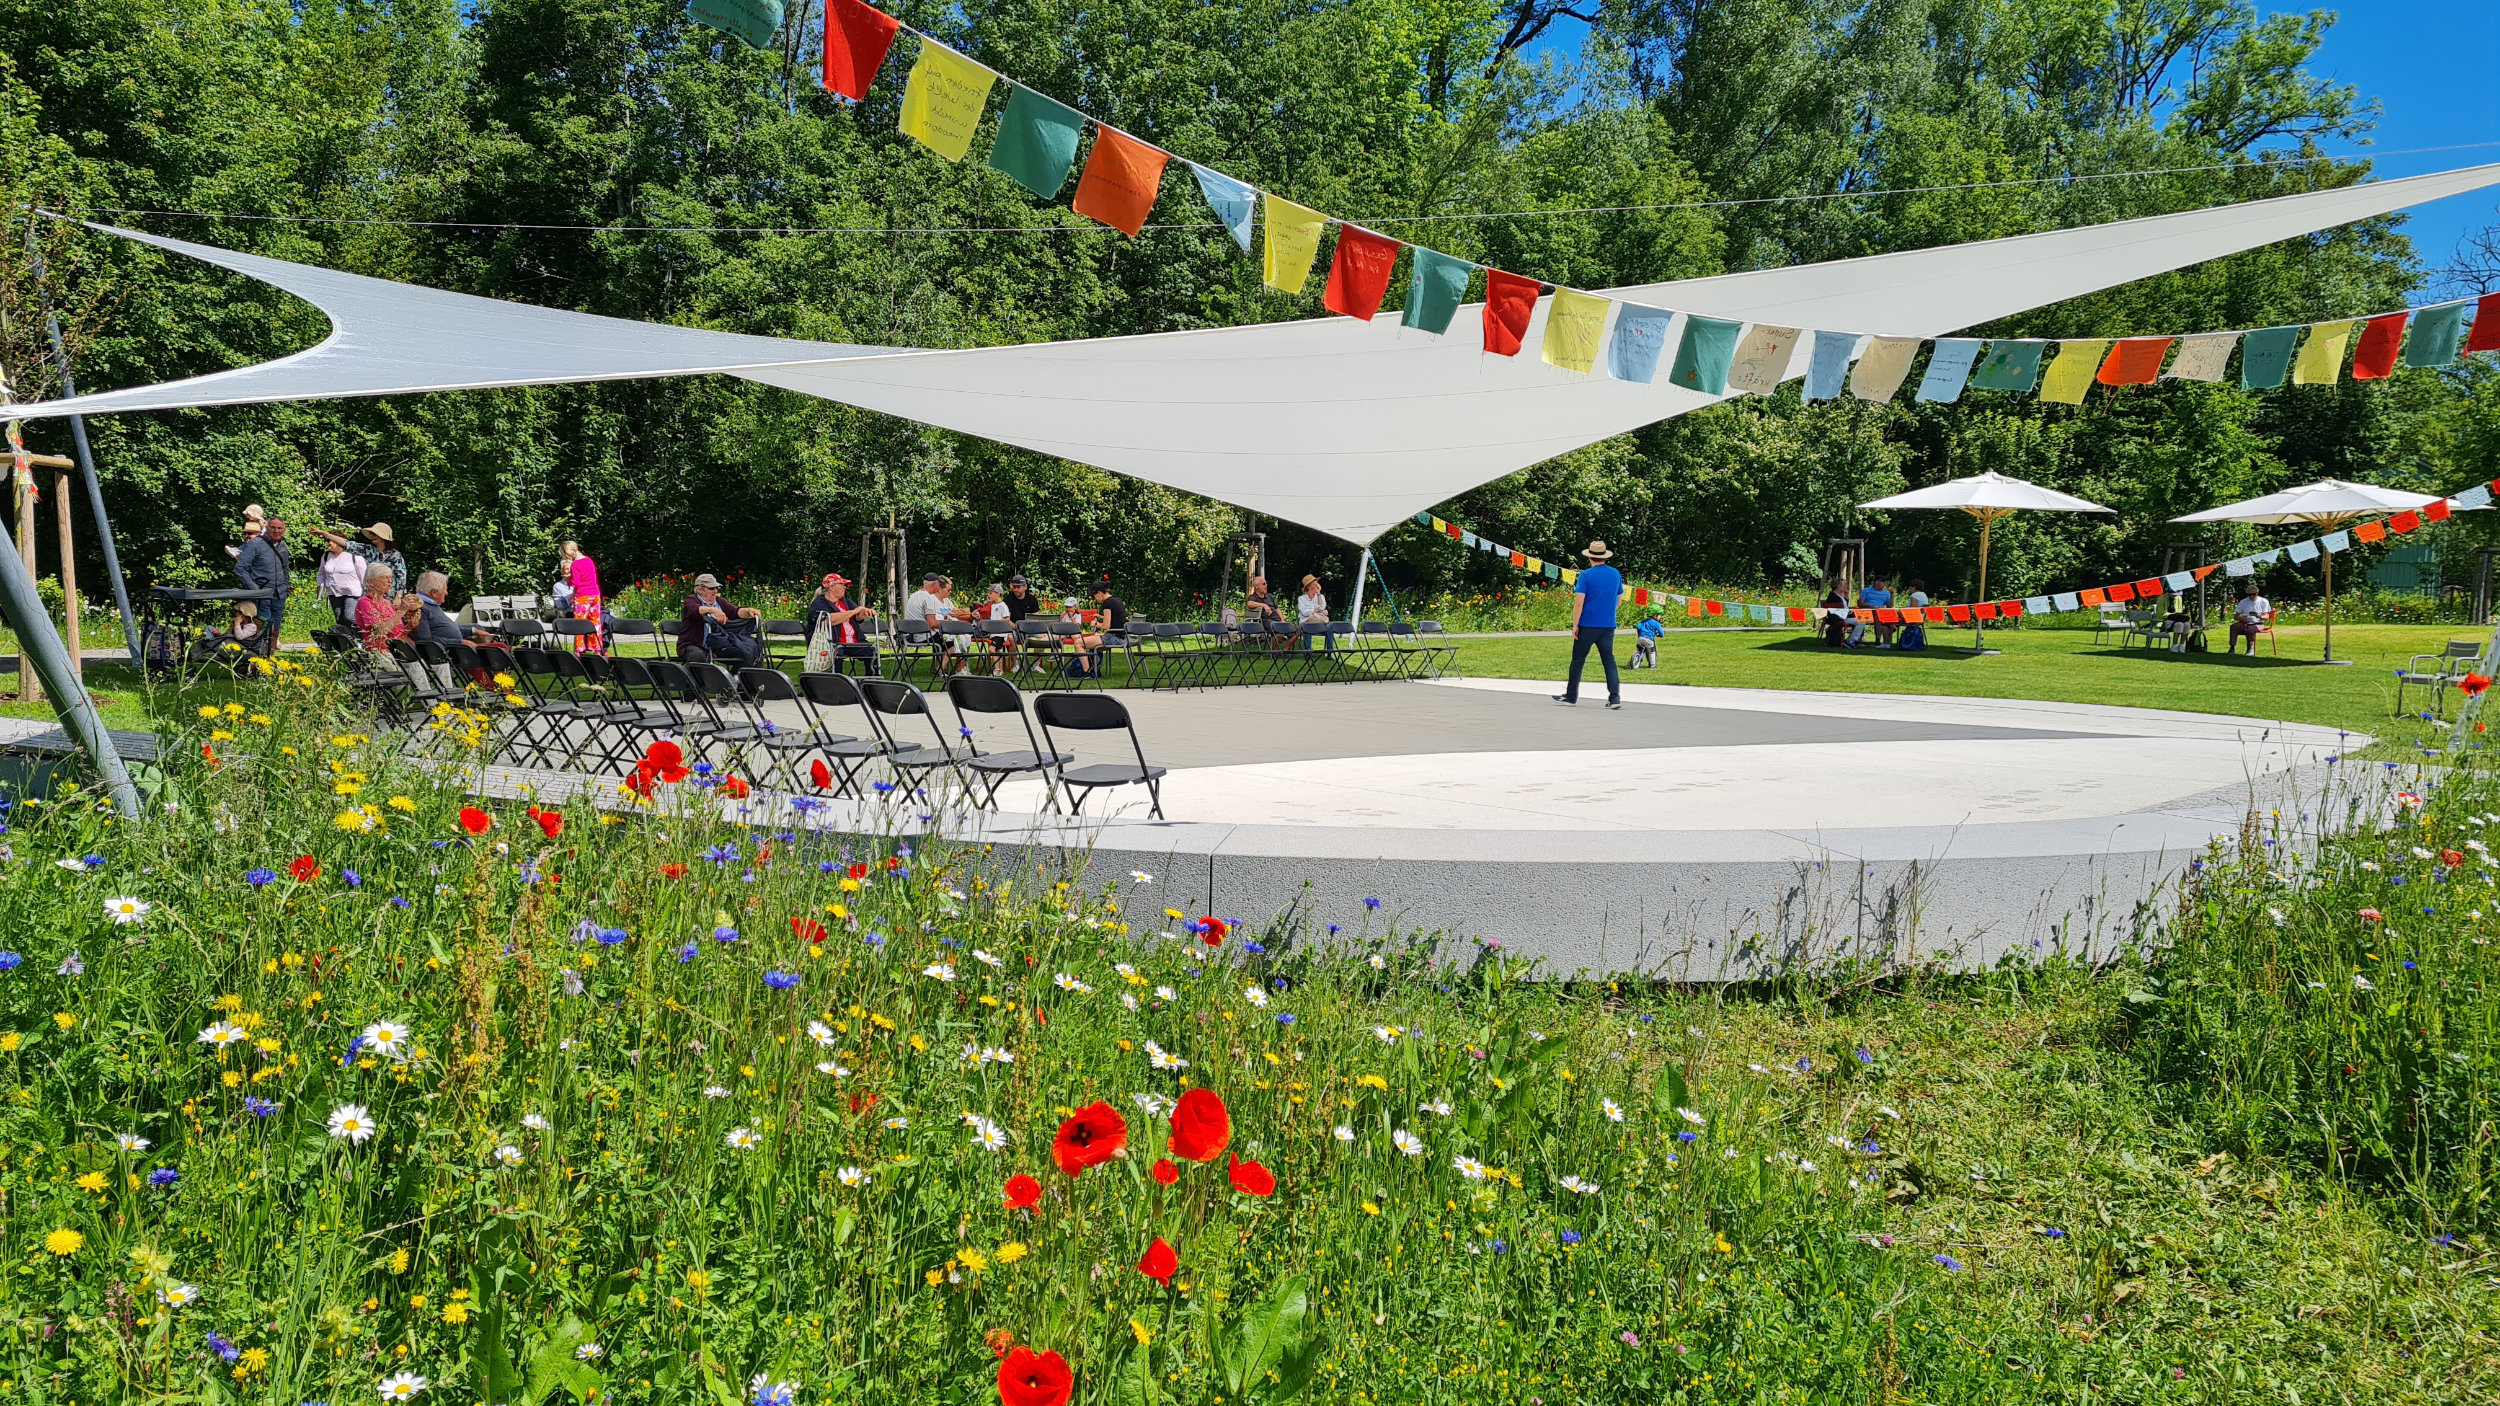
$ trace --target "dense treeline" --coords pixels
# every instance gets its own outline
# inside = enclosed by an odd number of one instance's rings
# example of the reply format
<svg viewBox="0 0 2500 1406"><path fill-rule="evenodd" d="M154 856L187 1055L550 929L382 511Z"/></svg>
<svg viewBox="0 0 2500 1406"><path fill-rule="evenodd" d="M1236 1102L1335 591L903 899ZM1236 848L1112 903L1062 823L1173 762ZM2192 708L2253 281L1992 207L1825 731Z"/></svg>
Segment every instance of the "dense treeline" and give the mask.
<svg viewBox="0 0 2500 1406"><path fill-rule="evenodd" d="M49 391L24 255L28 202L284 257L547 305L747 331L940 348L1314 316L1316 299L1273 296L1218 229L1160 228L1131 243L1039 202L976 162L950 166L894 132L895 80L853 108L814 85L815 5L800 5L784 52L758 52L688 23L672 0L0 0L0 181L9 213L0 353L22 395ZM2363 179L2358 163L2281 161L2366 134L2373 106L2306 71L2327 17L2257 16L2234 0L1635 0L1603 4L1575 61L1529 55L1565 8L1554 1L1009 0L971 12L912 0L898 12L1065 101L1296 198L1497 265L1587 287L1677 278L2158 213ZM1215 544L1242 514L1148 484L758 386L718 378L137 416L94 425L127 562L159 581L217 574L241 503L334 522L392 520L414 559L451 566L463 591L544 584L558 539L580 536L615 583L658 569L746 570L786 579L856 559L861 528L896 516L914 531L914 558L982 578L1020 567L1057 584L1108 571L1142 604L1202 591ZM2015 520L2000 529L1991 584L2023 592L2157 566L2170 514L2325 473L2444 488L2500 471L2500 386L2482 369L2257 395L2199 385L2133 389L2071 408L1977 392L1959 406L1800 406L1795 389L1663 423L1489 484L1442 509L1505 540L1552 552L1604 535L1634 575L1744 583L1809 575L1826 536L1874 530L1877 563L1965 591L1973 553L1959 515L1872 522L1851 505L1899 486L1996 467L2118 506L2115 521ZM308 308L238 279L45 220L32 221L88 389L194 374L307 346L324 326ZM2399 307L2426 277L2397 221L2372 221L2035 312L1981 333L2122 335L2299 321ZM1392 580L1429 587L1509 585L1509 574L1400 531L1385 541ZM1279 571L1319 570L1344 589L1352 551L1266 521ZM1703 204L2179 167L2186 173L1778 203ZM1398 224L1415 216L1627 205L1618 213ZM1202 220L1182 172L1166 184L1164 222Z"/></svg>

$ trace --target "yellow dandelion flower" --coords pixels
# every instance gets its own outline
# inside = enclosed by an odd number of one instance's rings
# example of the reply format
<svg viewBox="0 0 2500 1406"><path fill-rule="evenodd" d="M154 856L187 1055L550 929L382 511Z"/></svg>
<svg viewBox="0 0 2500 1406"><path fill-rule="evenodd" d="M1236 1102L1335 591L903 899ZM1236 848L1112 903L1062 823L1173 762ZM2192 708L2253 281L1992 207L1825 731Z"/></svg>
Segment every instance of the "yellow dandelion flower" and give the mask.
<svg viewBox="0 0 2500 1406"><path fill-rule="evenodd" d="M686 1276L686 1281L688 1285L699 1292L708 1289L712 1281L708 1271L701 1269L696 1269L688 1272Z"/></svg>
<svg viewBox="0 0 2500 1406"><path fill-rule="evenodd" d="M85 1238L81 1232L67 1228L56 1228L48 1233L43 1242L44 1249L55 1256L64 1257L74 1254L84 1246Z"/></svg>
<svg viewBox="0 0 2500 1406"><path fill-rule="evenodd" d="M57 1027L64 1031L74 1028L78 1022L78 1018L74 1014L67 1012L58 1012L52 1018Z"/></svg>
<svg viewBox="0 0 2500 1406"><path fill-rule="evenodd" d="M1381 1214L1381 1209L1375 1202L1367 1200L1361 1203L1361 1209L1366 1215L1377 1216Z"/></svg>
<svg viewBox="0 0 2500 1406"><path fill-rule="evenodd" d="M80 1176L76 1180L77 1187L92 1194L102 1194L107 1188L107 1177L102 1171L93 1171Z"/></svg>
<svg viewBox="0 0 2500 1406"><path fill-rule="evenodd" d="M403 1247L394 1250L389 1261L390 1272L394 1275L404 1274L410 1266L411 1259L409 1251Z"/></svg>
<svg viewBox="0 0 2500 1406"><path fill-rule="evenodd" d="M272 725L272 720L267 714L253 713L246 720L258 726L267 727Z"/></svg>
<svg viewBox="0 0 2500 1406"><path fill-rule="evenodd" d="M198 711L199 717L204 720L212 720L218 718L221 714L220 708L216 705L201 705Z"/></svg>
<svg viewBox="0 0 2500 1406"><path fill-rule="evenodd" d="M454 1326L464 1325L470 1315L471 1305L465 1301L455 1300L445 1305L441 1316L444 1323Z"/></svg>
<svg viewBox="0 0 2500 1406"><path fill-rule="evenodd" d="M958 1252L957 1260L966 1270L977 1274L986 1270L989 1264L988 1257L976 1249L966 1248Z"/></svg>
<svg viewBox="0 0 2500 1406"><path fill-rule="evenodd" d="M21 1048L23 1041L22 1035L18 1032L11 1032L0 1033L0 1053L13 1053Z"/></svg>
<svg viewBox="0 0 2500 1406"><path fill-rule="evenodd" d="M418 808L415 802L409 797L403 795L391 797L386 803L390 809L413 815Z"/></svg>
<svg viewBox="0 0 2500 1406"><path fill-rule="evenodd" d="M231 702L223 706L223 713L229 717L241 717L245 715L246 710L242 705Z"/></svg>
<svg viewBox="0 0 2500 1406"><path fill-rule="evenodd" d="M998 1264L1003 1265L1011 1264L1029 1255L1029 1248L1021 1242L1011 1241L1000 1245L995 1252L995 1259Z"/></svg>
<svg viewBox="0 0 2500 1406"><path fill-rule="evenodd" d="M1141 1346L1151 1345L1152 1340L1152 1334L1142 1322L1135 1318L1131 1318L1128 1325L1136 1342Z"/></svg>

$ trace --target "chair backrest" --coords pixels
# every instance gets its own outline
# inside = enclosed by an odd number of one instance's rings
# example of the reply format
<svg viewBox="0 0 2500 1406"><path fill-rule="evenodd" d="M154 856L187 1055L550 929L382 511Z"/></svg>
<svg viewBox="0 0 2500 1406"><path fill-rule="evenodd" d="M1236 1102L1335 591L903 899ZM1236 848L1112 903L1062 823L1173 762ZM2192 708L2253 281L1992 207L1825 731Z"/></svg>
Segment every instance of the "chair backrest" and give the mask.
<svg viewBox="0 0 2500 1406"><path fill-rule="evenodd" d="M616 683L629 690L640 689L648 691L654 686L644 661L622 656L605 659L604 667L611 673ZM601 666L591 666L595 669Z"/></svg>
<svg viewBox="0 0 2500 1406"><path fill-rule="evenodd" d="M2452 640L2447 641L2444 653L2446 658L2452 659L2475 658L2479 657L2483 647L2482 642L2474 640Z"/></svg>
<svg viewBox="0 0 2500 1406"><path fill-rule="evenodd" d="M1028 618L1022 621L1015 622L1015 633L1022 639L1035 639L1049 636L1054 633L1052 627L1055 622L1036 618Z"/></svg>
<svg viewBox="0 0 2500 1406"><path fill-rule="evenodd" d="M1059 620L1050 622L1053 634L1063 638L1073 638L1083 633L1085 628L1081 623L1074 621Z"/></svg>
<svg viewBox="0 0 2500 1406"><path fill-rule="evenodd" d="M762 633L770 636L805 637L807 630L804 620L768 619L762 622Z"/></svg>
<svg viewBox="0 0 2500 1406"><path fill-rule="evenodd" d="M1103 693L1047 692L1034 697L1033 704L1034 715L1045 727L1072 730L1134 730L1126 706L1117 697Z"/></svg>
<svg viewBox="0 0 2500 1406"><path fill-rule="evenodd" d="M1437 635L1445 633L1441 622L1429 620L1417 622L1415 628L1417 633Z"/></svg>
<svg viewBox="0 0 2500 1406"><path fill-rule="evenodd" d="M578 667L587 682L596 687L603 689L616 685L621 681L613 662L605 655L595 652L588 652L576 657Z"/></svg>
<svg viewBox="0 0 2500 1406"><path fill-rule="evenodd" d="M828 673L810 673L802 675L798 682L802 695L818 707L862 707L866 704L854 680L848 675Z"/></svg>
<svg viewBox="0 0 2500 1406"><path fill-rule="evenodd" d="M948 635L969 637L981 632L984 627L981 622L948 620L940 622L941 633Z"/></svg>
<svg viewBox="0 0 2500 1406"><path fill-rule="evenodd" d="M771 701L795 701L797 696L788 676L777 669L754 667L739 670L737 677L738 684L749 698L760 702Z"/></svg>
<svg viewBox="0 0 2500 1406"><path fill-rule="evenodd" d="M519 672L525 676L552 677L557 671L552 652L541 649L525 647L512 652L512 657L517 665Z"/></svg>
<svg viewBox="0 0 2500 1406"><path fill-rule="evenodd" d="M949 700L959 712L1023 715L1024 710L1023 695L1012 681L1000 677L963 674L951 677L947 682L946 690Z"/></svg>
<svg viewBox="0 0 2500 1406"><path fill-rule="evenodd" d="M668 698L691 700L699 697L699 690L687 667L677 662L665 660L654 660L646 663L644 667L657 693Z"/></svg>
<svg viewBox="0 0 2500 1406"><path fill-rule="evenodd" d="M500 618L504 612L504 601L501 596L472 596L468 606L470 616L473 622L481 624L491 623Z"/></svg>
<svg viewBox="0 0 2500 1406"><path fill-rule="evenodd" d="M929 713L925 699L918 687L900 681L871 678L858 681L859 691L871 708L880 713L896 716Z"/></svg>
<svg viewBox="0 0 2500 1406"><path fill-rule="evenodd" d="M596 632L599 627L595 622L576 618L567 617L547 623L544 628L547 634L576 637L586 637Z"/></svg>
<svg viewBox="0 0 2500 1406"><path fill-rule="evenodd" d="M497 630L513 640L525 640L538 638L547 634L547 627L539 621L517 617L498 622Z"/></svg>

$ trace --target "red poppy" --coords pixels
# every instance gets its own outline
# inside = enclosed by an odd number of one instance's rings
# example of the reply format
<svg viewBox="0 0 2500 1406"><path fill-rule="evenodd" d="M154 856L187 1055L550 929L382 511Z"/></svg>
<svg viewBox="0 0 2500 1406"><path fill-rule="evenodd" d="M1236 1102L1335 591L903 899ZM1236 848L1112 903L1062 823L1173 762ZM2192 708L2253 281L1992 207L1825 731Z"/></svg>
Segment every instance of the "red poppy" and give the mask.
<svg viewBox="0 0 2500 1406"><path fill-rule="evenodd" d="M865 862L852 864L846 872L847 877L854 880L861 880L867 877L870 871L869 867Z"/></svg>
<svg viewBox="0 0 2500 1406"><path fill-rule="evenodd" d="M723 778L720 788L723 794L731 798L745 798L750 790L748 783L732 774Z"/></svg>
<svg viewBox="0 0 2500 1406"><path fill-rule="evenodd" d="M472 836L484 834L493 824L492 817L487 813L473 807L462 807L458 813L458 822L464 831Z"/></svg>
<svg viewBox="0 0 2500 1406"><path fill-rule="evenodd" d="M1151 1168L1151 1175L1157 1183L1168 1186L1176 1183L1179 1174L1176 1165L1167 1158L1158 1158Z"/></svg>
<svg viewBox="0 0 2500 1406"><path fill-rule="evenodd" d="M1211 947L1220 946L1229 930L1229 926L1221 919L1211 916L1205 916L1198 924L1202 942Z"/></svg>
<svg viewBox="0 0 2500 1406"><path fill-rule="evenodd" d="M625 790L647 801L652 794L655 784L654 773L647 764L637 764L636 770L621 784Z"/></svg>
<svg viewBox="0 0 2500 1406"><path fill-rule="evenodd" d="M872 1093L855 1093L848 1096L847 1102L849 1111L856 1115L874 1107L879 1100L879 1096Z"/></svg>
<svg viewBox="0 0 2500 1406"><path fill-rule="evenodd" d="M529 816L539 827L548 839L558 838L564 829L565 819L561 812L545 810L532 806L527 812Z"/></svg>
<svg viewBox="0 0 2500 1406"><path fill-rule="evenodd" d="M803 916L794 916L789 921L794 937L809 944L815 944L824 942L829 934L820 922Z"/></svg>
<svg viewBox="0 0 2500 1406"><path fill-rule="evenodd" d="M830 769L822 759L811 760L810 777L814 786L819 789L830 789L834 783Z"/></svg>
<svg viewBox="0 0 2500 1406"><path fill-rule="evenodd" d="M650 767L658 780L674 784L683 781L688 774L681 749L677 743L664 739L655 742L648 748L642 764Z"/></svg>
<svg viewBox="0 0 2500 1406"><path fill-rule="evenodd" d="M2369 907L2365 907L2357 910L2358 916L2366 922L2377 922L2382 920L2382 915L2379 910Z"/></svg>
<svg viewBox="0 0 2500 1406"><path fill-rule="evenodd" d="M883 867L889 870L899 869L902 864L901 858L890 856L882 860Z"/></svg>
<svg viewBox="0 0 2500 1406"><path fill-rule="evenodd" d="M222 760L210 744L203 744L200 750L203 758L212 770L222 766Z"/></svg>
<svg viewBox="0 0 2500 1406"><path fill-rule="evenodd" d="M686 871L686 866L681 863L673 863L660 866L658 871L663 878L673 880L682 878Z"/></svg>
<svg viewBox="0 0 2500 1406"><path fill-rule="evenodd" d="M1018 1346L1001 1363L996 1380L1001 1406L1065 1406L1073 1391L1073 1375L1064 1358L1056 1350L1037 1354L1028 1347Z"/></svg>
<svg viewBox="0 0 2500 1406"><path fill-rule="evenodd" d="M1149 1277L1167 1285L1178 1268L1177 1251L1158 1235L1152 1241L1137 1266L1139 1271Z"/></svg>
<svg viewBox="0 0 2500 1406"><path fill-rule="evenodd" d="M1125 1144L1127 1128L1124 1119L1109 1103L1099 1100L1077 1112L1061 1124L1053 1143L1053 1159L1064 1174L1074 1178L1087 1168L1100 1165L1113 1157Z"/></svg>
<svg viewBox="0 0 2500 1406"><path fill-rule="evenodd" d="M2476 696L2491 687L2494 681L2493 677L2470 672L2457 680L2458 688L2470 697Z"/></svg>
<svg viewBox="0 0 2500 1406"><path fill-rule="evenodd" d="M319 864L310 855L303 855L295 859L289 866L289 874L297 883L309 883L318 878L321 872Z"/></svg>
<svg viewBox="0 0 2500 1406"><path fill-rule="evenodd" d="M1219 1096L1207 1088L1191 1088L1180 1097L1170 1117L1171 1131L1167 1146L1173 1156L1196 1162L1208 1162L1224 1151L1229 1142L1231 1127L1228 1110Z"/></svg>
<svg viewBox="0 0 2500 1406"><path fill-rule="evenodd" d="M1236 1155L1231 1158L1229 1166L1229 1179L1234 1190L1251 1196L1266 1197L1272 1195L1276 1187L1276 1179L1264 1166L1254 1161L1243 1161Z"/></svg>
<svg viewBox="0 0 2500 1406"><path fill-rule="evenodd" d="M1036 1179L1026 1174L1019 1173L1009 1178L1005 1185L1005 1208L1012 1210L1028 1209L1037 1204L1042 1194L1042 1186Z"/></svg>
<svg viewBox="0 0 2500 1406"><path fill-rule="evenodd" d="M2461 866L2465 861L2465 857L2461 851L2451 848L2441 850L2441 862L2445 865L2452 868Z"/></svg>

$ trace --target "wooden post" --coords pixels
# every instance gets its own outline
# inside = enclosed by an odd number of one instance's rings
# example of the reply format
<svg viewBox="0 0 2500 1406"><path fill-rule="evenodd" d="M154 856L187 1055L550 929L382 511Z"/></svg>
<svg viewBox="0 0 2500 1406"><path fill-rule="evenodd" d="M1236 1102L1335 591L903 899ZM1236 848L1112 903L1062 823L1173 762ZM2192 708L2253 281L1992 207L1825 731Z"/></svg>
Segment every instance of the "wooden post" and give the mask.
<svg viewBox="0 0 2500 1406"><path fill-rule="evenodd" d="M58 568L64 597L65 639L72 670L83 677L80 629L80 604L75 573L69 474L74 466L70 461L62 460L45 466L55 468L54 486L59 550Z"/></svg>

